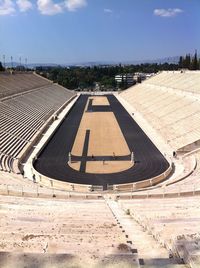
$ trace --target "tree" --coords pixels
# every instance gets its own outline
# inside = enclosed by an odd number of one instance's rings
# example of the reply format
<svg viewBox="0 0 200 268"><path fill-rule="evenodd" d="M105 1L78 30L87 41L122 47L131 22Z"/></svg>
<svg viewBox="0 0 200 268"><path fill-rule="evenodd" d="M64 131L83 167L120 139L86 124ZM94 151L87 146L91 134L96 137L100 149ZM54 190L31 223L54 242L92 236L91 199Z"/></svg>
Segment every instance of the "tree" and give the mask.
<svg viewBox="0 0 200 268"><path fill-rule="evenodd" d="M89 89L93 87L95 81L106 89L110 88L115 89L119 86L122 90L128 87L126 76L128 74L133 74L137 72L148 73L155 73L159 71L166 70L177 70L180 66L177 64L172 64L166 63L162 64L152 63L153 64L147 63L142 64L132 65L127 65L121 66L123 65L109 66L101 65L90 67L79 67L75 66L65 67L58 66L54 67L47 66L43 67L39 67L35 70L45 77L46 77L54 82L59 84L69 89ZM119 74L124 75L122 82L117 84L115 80L115 76ZM185 61L185 59L182 60Z"/></svg>
<svg viewBox="0 0 200 268"><path fill-rule="evenodd" d="M179 61L179 68L183 68L183 56L180 56Z"/></svg>
<svg viewBox="0 0 200 268"><path fill-rule="evenodd" d="M191 65L191 70L198 70L198 66L199 68L198 64L197 51L195 51L195 54L192 60Z"/></svg>
<svg viewBox="0 0 200 268"><path fill-rule="evenodd" d="M3 68L1 61L0 63L0 71L4 71L4 66Z"/></svg>
<svg viewBox="0 0 200 268"><path fill-rule="evenodd" d="M186 68L190 69L191 63L191 57L189 53L187 56L186 54L185 62Z"/></svg>

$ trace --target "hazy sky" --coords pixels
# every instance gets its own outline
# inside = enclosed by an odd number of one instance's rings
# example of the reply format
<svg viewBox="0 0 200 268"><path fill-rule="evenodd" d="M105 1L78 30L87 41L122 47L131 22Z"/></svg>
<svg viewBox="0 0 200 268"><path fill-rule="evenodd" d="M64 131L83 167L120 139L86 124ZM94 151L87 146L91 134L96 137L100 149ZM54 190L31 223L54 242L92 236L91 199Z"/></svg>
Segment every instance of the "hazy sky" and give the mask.
<svg viewBox="0 0 200 268"><path fill-rule="evenodd" d="M2 61L3 55L6 55L6 61L10 61L10 57L13 56L14 61L18 61L21 55L22 63L27 56L29 63L43 62L44 63L70 63L90 61L119 61L154 59L172 56L183 55L186 53L193 53L196 48L200 51L200 0L64 0L40 0L36 1L22 0L0 0L0 61Z"/></svg>

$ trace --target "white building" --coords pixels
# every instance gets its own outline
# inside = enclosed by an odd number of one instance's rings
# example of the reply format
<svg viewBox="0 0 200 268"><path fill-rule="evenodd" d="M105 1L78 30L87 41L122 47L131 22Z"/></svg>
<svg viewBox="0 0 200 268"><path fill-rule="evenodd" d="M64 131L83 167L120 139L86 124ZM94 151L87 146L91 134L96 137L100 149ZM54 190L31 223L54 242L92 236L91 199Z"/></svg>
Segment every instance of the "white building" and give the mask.
<svg viewBox="0 0 200 268"><path fill-rule="evenodd" d="M117 83L118 84L124 83L128 87L134 84L135 84L133 77L133 74L120 74L115 76L115 80Z"/></svg>

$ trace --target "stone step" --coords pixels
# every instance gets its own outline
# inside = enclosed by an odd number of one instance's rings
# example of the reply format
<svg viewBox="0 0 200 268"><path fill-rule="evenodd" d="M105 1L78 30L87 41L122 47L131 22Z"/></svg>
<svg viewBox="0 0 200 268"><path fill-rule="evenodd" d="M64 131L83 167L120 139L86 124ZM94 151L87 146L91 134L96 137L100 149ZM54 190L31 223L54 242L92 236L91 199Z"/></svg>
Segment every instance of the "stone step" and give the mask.
<svg viewBox="0 0 200 268"><path fill-rule="evenodd" d="M92 237L93 241L106 241L118 243L123 243L127 242L125 236L122 236L118 234L112 235L109 234L109 232L105 233L99 233L99 234L95 232L93 233L79 233L81 234L73 233L65 234L56 232L48 233L39 232L29 233L17 233L11 232L13 233L7 233L3 232L2 234L1 232L1 241L5 240L13 242L13 243L17 241L34 241L42 239L61 239L67 241L81 241L79 240L86 241L90 241Z"/></svg>
<svg viewBox="0 0 200 268"><path fill-rule="evenodd" d="M183 264L153 264L155 263L152 264L140 265L140 268L162 268L160 267L165 268L189 268L189 267Z"/></svg>
<svg viewBox="0 0 200 268"><path fill-rule="evenodd" d="M186 267L186 265L181 263L177 263L175 259L171 258L161 258L163 257L155 258L151 258L151 259L144 257L146 256L141 255L139 261L139 262L141 266L141 267L145 267L147 266L152 267L156 266L154 267L166 267L164 266L168 267L168 266L170 267L174 265L175 265L182 267Z"/></svg>
<svg viewBox="0 0 200 268"><path fill-rule="evenodd" d="M132 254L125 254L121 253L123 254L111 254L104 257L103 261L103 265L98 266L98 268L108 267L117 268L140 268L140 267L137 256L135 256Z"/></svg>
<svg viewBox="0 0 200 268"><path fill-rule="evenodd" d="M96 259L92 256L84 256L85 258L80 257L69 254L53 254L47 253L43 254L25 253L20 253L0 252L0 268L32 267L36 267L61 268L65 267L66 268L79 267L96 268L94 267L102 268L106 267L119 268L139 268L139 264L132 254L110 254L103 256L100 258Z"/></svg>
<svg viewBox="0 0 200 268"><path fill-rule="evenodd" d="M140 260L141 268L144 265L154 265L160 264L160 267L164 267L161 265L169 265L173 264L174 260L169 259L169 255L167 250L165 248L161 247L159 243L153 238L151 234L149 234L145 231L143 229L130 215L126 215L126 212L121 209L117 202L108 200L108 204L112 211L117 221L118 225L122 230L124 232L127 239L131 245L133 249L137 253Z"/></svg>

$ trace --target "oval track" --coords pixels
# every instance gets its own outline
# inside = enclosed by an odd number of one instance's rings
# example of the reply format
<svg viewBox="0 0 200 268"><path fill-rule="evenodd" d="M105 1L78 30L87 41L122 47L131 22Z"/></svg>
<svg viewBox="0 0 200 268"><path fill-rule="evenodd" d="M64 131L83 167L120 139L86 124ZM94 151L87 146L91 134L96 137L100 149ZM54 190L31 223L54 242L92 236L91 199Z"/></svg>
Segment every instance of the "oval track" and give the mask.
<svg viewBox="0 0 200 268"><path fill-rule="evenodd" d="M68 157L68 152L71 152L76 135L88 97L88 95L81 95L68 115L44 148L38 157L38 160L33 164L37 171L51 178L63 181L74 183L99 185L103 185L104 189L106 189L107 185L135 182L155 177L165 171L169 166L168 162L147 136L119 102L114 95L107 95L110 105L111 111L114 113L123 134L131 152L134 152L136 164L133 167L125 171L111 174L92 174L79 172L74 170L67 165Z"/></svg>

